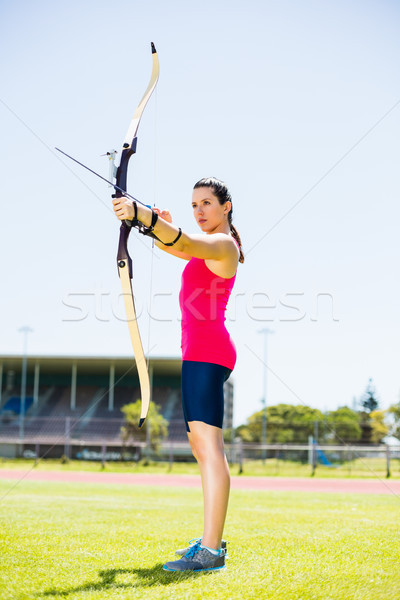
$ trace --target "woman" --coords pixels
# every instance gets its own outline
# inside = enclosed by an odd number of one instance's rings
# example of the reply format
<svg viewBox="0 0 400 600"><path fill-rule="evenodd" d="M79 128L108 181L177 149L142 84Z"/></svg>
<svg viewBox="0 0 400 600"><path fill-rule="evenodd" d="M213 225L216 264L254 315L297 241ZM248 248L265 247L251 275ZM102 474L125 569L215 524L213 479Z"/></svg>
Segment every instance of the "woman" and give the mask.
<svg viewBox="0 0 400 600"><path fill-rule="evenodd" d="M170 571L221 569L225 564L225 548L221 548L221 543L229 496L230 484L229 470L224 450L222 431L224 403L223 385L233 369L236 361L235 347L225 327L225 310L235 280L238 263L244 261L239 234L232 224L232 198L226 186L220 179L206 178L196 183L193 190L192 203L195 218L204 235L190 235L173 225L169 211L152 210L123 197L113 201L114 210L119 220L137 220L157 237L157 246L168 253L188 261L182 275L182 285L179 298L182 315L182 404L190 446L200 468L204 501L204 528L202 537L189 547L183 558L165 564L163 568Z"/></svg>

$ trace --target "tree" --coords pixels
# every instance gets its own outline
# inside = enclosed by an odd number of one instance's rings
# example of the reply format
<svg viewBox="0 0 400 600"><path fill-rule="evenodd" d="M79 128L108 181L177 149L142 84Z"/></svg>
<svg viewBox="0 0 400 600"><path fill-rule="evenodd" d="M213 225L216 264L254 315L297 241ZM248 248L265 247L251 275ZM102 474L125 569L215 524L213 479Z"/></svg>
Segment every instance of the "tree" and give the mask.
<svg viewBox="0 0 400 600"><path fill-rule="evenodd" d="M143 426L139 431L138 425L141 409L141 400L137 400L136 402L125 405L121 409L125 416L125 424L121 429L121 436L124 444L128 444L130 439L134 442L147 440L148 427L150 430L150 444L153 450L157 451L162 440L168 436L168 421L160 414L160 406L152 402L150 403L148 416Z"/></svg>
<svg viewBox="0 0 400 600"><path fill-rule="evenodd" d="M252 414L247 420L247 423L239 426L236 430L236 435L242 439L242 441L250 443L261 443L262 421L262 411Z"/></svg>
<svg viewBox="0 0 400 600"><path fill-rule="evenodd" d="M371 441L374 443L381 443L388 433L389 429L384 421L386 415L386 411L379 410L375 410L370 413L371 425L372 430L371 433Z"/></svg>
<svg viewBox="0 0 400 600"><path fill-rule="evenodd" d="M400 440L400 402L397 404L393 404L389 407L387 412L391 416L393 421L390 433L393 434L391 435L399 440Z"/></svg>
<svg viewBox="0 0 400 600"><path fill-rule="evenodd" d="M376 394L376 390L371 377L364 393L361 397L360 403L364 410L360 411L361 422L360 420L362 433L360 443L373 443L374 432L373 430L371 414L378 409L379 403Z"/></svg>
<svg viewBox="0 0 400 600"><path fill-rule="evenodd" d="M367 412L369 414L377 409L379 405L379 401L376 397L376 391L372 378L370 378L368 384L364 393L361 397L360 401L361 405L364 409L364 412Z"/></svg>
<svg viewBox="0 0 400 600"><path fill-rule="evenodd" d="M323 414L317 409L302 405L279 404L267 407L267 443L307 443L309 435L313 435L314 429L314 421L323 421ZM237 435L245 442L260 443L262 436L262 428L263 410L255 413L248 418L246 425L239 426L236 431Z"/></svg>
<svg viewBox="0 0 400 600"><path fill-rule="evenodd" d="M360 414L346 406L343 406L333 411L329 411L326 416L326 422L328 431L326 436L328 440L341 444L342 443L354 443L360 440L362 434Z"/></svg>

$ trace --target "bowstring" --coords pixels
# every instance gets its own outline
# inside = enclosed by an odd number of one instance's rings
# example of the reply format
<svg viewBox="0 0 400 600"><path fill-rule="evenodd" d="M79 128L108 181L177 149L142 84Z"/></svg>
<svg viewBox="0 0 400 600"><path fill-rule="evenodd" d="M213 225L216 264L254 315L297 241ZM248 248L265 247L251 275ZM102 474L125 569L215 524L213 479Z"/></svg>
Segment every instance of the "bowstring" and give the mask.
<svg viewBox="0 0 400 600"><path fill-rule="evenodd" d="M153 145L154 149L153 183L153 207L156 207L157 191L158 159L157 147L158 131L158 92L157 87L154 91L154 135L153 133L154 143ZM149 296L148 312L149 316L147 347L147 368L149 373L150 361L150 352L152 317L152 307L153 285L154 252L155 240L152 238L151 263L150 271ZM152 399L152 391L153 385L151 380L151 394L150 398Z"/></svg>

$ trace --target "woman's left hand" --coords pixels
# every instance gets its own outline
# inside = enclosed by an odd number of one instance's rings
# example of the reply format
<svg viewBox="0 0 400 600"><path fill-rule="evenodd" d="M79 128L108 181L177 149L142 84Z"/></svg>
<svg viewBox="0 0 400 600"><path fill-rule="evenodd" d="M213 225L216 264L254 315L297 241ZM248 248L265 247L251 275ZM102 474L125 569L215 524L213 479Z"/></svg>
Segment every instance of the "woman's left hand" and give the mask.
<svg viewBox="0 0 400 600"><path fill-rule="evenodd" d="M123 196L122 197L113 199L112 204L113 202L113 208L114 212L119 220L132 220L135 215L135 211L132 200Z"/></svg>

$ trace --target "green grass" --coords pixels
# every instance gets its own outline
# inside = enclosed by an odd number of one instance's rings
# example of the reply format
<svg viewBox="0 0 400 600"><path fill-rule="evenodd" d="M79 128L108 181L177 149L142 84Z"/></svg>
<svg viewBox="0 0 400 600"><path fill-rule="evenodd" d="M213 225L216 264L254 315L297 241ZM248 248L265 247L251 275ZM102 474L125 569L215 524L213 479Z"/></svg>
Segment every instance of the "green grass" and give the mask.
<svg viewBox="0 0 400 600"><path fill-rule="evenodd" d="M164 561L173 559L175 550L192 537L201 534L202 504L201 490L154 487L35 482L1 480L0 485L0 511L1 527L0 550L0 600L58 600L184 599L347 600L394 600L399 597L400 584L399 515L400 503L398 497L382 495L323 494L233 491L226 528L230 558L225 571L203 574L165 573L161 568Z"/></svg>
<svg viewBox="0 0 400 600"><path fill-rule="evenodd" d="M197 463L191 462L175 462L171 465L167 462L151 462L147 464L143 461L137 463L109 462L103 470L101 462L79 461L75 460L63 463L58 459L41 459L35 467L33 459L10 459L0 458L0 468L28 470L33 467L37 470L54 470L99 472L100 471L124 473L152 473L199 474ZM359 458L334 468L318 465L315 476L323 478L386 478L386 459L375 458L371 459ZM311 471L310 465L298 462L269 459L263 465L261 460L245 461L243 465L243 475L250 476L310 477ZM400 478L400 459L391 459L391 478L396 479ZM231 475L237 475L239 471L238 464L230 465Z"/></svg>

